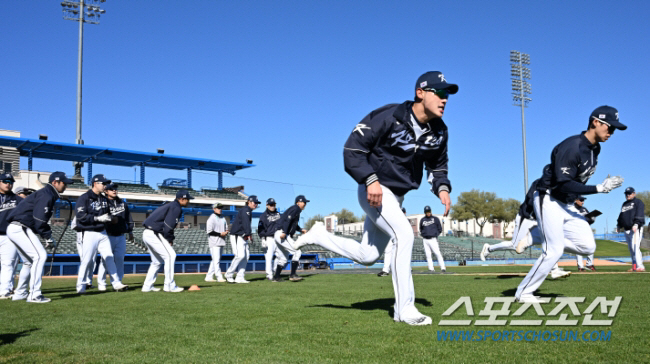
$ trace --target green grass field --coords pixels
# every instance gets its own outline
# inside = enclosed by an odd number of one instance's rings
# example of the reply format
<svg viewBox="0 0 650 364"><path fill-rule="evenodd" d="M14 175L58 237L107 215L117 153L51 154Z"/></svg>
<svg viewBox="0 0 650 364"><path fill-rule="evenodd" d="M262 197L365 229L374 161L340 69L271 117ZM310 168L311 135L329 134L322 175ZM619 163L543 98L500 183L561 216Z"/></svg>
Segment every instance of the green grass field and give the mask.
<svg viewBox="0 0 650 364"><path fill-rule="evenodd" d="M552 327L548 330L611 330L611 338L608 342L510 341L448 342L438 341L437 330L546 330L542 327L478 326L438 327L441 316L460 296L471 296L476 316L484 307L483 298L512 296L522 277L510 273L526 273L529 267L451 267L449 271L460 273L506 273L487 275L438 274L434 275L414 274L418 309L433 318L434 326L414 327L392 321L393 290L390 277L380 278L373 274L302 274L307 277L301 282L272 283L264 280L262 275L249 274L252 284L205 283L202 275L177 275L177 283L182 286L199 285L202 291L176 293L140 293L143 276L127 276L124 281L135 289L123 293L90 291L84 296L76 296L73 278L44 279L44 293L54 300L48 304L28 304L24 301L0 301L0 362L121 362L318 363L367 362L371 363L484 362L644 362L650 355L648 344L650 313L649 273L601 274L601 272L623 272L628 266L598 268L598 273L576 273L567 279L545 282L539 291L542 296L586 296L586 302L578 305L582 313L596 296L624 296L612 326L584 327ZM537 318L532 308L522 318ZM451 317L467 317L462 308Z"/></svg>
<svg viewBox="0 0 650 364"><path fill-rule="evenodd" d="M596 240L597 247L596 251L594 255L597 257L605 257L620 256L629 257L630 255L627 244L625 243L621 243L608 240ZM647 252L647 249L641 248L641 252Z"/></svg>

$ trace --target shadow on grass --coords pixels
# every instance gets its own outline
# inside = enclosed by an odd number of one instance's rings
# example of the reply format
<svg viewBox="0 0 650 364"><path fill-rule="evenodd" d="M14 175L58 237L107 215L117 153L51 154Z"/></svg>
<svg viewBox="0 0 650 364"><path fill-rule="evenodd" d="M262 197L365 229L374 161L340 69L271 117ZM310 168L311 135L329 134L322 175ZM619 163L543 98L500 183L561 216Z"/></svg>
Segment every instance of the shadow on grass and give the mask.
<svg viewBox="0 0 650 364"><path fill-rule="evenodd" d="M560 294L552 293L540 293L538 289L533 294L542 297L550 297L552 298L561 296ZM514 297L516 293L517 290L518 289L515 288L511 289L505 290L502 292L502 296L510 297Z"/></svg>
<svg viewBox="0 0 650 364"><path fill-rule="evenodd" d="M365 311L382 310L387 311L389 316L392 317L394 316L394 309L393 307L395 300L394 298L385 298L381 299L378 299L354 303L349 306L336 305L332 304L327 304L307 306L308 307L332 308L341 309L352 309ZM431 302L425 299L420 299L416 298L415 303L428 307L432 306Z"/></svg>
<svg viewBox="0 0 650 364"><path fill-rule="evenodd" d="M38 328L32 328L34 329L30 329L14 333L12 333L0 334L0 346L1 346L14 343L17 339L21 337L28 336L31 332L39 330Z"/></svg>

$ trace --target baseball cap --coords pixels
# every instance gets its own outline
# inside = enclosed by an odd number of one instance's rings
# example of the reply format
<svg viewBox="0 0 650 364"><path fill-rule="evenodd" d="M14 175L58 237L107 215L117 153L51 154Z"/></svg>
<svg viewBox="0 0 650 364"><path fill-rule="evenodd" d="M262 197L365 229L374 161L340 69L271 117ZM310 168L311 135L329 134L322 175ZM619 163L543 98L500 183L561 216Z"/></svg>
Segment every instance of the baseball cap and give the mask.
<svg viewBox="0 0 650 364"><path fill-rule="evenodd" d="M609 106L605 105L597 108L591 113L590 117L590 121L595 118L604 123L614 127L619 130L623 130L627 129L627 126L619 122L618 110L616 108Z"/></svg>
<svg viewBox="0 0 650 364"><path fill-rule="evenodd" d="M118 189L118 185L115 183L109 182L111 183L106 184L105 186L105 190L116 190Z"/></svg>
<svg viewBox="0 0 650 364"><path fill-rule="evenodd" d="M257 204L260 204L260 202L257 197L256 195L252 195L248 198L247 202L253 202Z"/></svg>
<svg viewBox="0 0 650 364"><path fill-rule="evenodd" d="M4 174L0 174L0 181L5 180L12 180L10 181L15 182L15 180L11 173L2 173Z"/></svg>
<svg viewBox="0 0 650 364"><path fill-rule="evenodd" d="M111 180L109 180L102 174L98 174L92 177L92 183L98 182L102 183L106 185L111 183Z"/></svg>
<svg viewBox="0 0 650 364"><path fill-rule="evenodd" d="M191 196L187 190L183 189L182 189L178 191L176 195L176 199L182 199L180 198L190 199L190 200L195 198Z"/></svg>
<svg viewBox="0 0 650 364"><path fill-rule="evenodd" d="M69 184L73 182L74 181L70 179L64 174L66 173L59 171L55 171L57 172L52 173L49 178L49 183L51 183L55 181L59 181L65 183L65 184Z"/></svg>
<svg viewBox="0 0 650 364"><path fill-rule="evenodd" d="M304 195L300 195L295 198L295 203L302 202L307 203L311 201L309 199L308 201Z"/></svg>
<svg viewBox="0 0 650 364"><path fill-rule="evenodd" d="M23 194L28 195L34 192L35 190L35 189L19 186L14 189L14 194Z"/></svg>
<svg viewBox="0 0 650 364"><path fill-rule="evenodd" d="M427 212L431 212L431 207L429 206L425 206L424 209L425 214Z"/></svg>
<svg viewBox="0 0 650 364"><path fill-rule="evenodd" d="M628 195L634 193L635 193L635 189L633 187L629 187L625 189L625 194Z"/></svg>
<svg viewBox="0 0 650 364"><path fill-rule="evenodd" d="M423 74L418 78L416 82L415 89L425 89L430 88L438 90L446 89L451 94L457 93L459 88L458 85L454 84L447 83L445 77L441 72L437 71L430 71Z"/></svg>
<svg viewBox="0 0 650 364"><path fill-rule="evenodd" d="M266 203L268 205L275 205L276 203L276 202L273 198L269 198Z"/></svg>
<svg viewBox="0 0 650 364"><path fill-rule="evenodd" d="M586 197L580 195L576 197L576 200L585 201L586 199Z"/></svg>
<svg viewBox="0 0 650 364"><path fill-rule="evenodd" d="M226 206L221 203L216 203L212 205L212 208L215 209L215 208L218 209L222 209Z"/></svg>

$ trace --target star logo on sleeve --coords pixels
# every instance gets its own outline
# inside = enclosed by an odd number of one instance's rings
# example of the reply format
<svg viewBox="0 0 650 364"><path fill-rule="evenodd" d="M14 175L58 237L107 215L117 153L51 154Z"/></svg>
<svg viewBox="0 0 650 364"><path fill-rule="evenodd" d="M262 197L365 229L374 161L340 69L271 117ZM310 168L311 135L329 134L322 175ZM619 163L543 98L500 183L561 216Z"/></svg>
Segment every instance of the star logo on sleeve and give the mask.
<svg viewBox="0 0 650 364"><path fill-rule="evenodd" d="M570 168L568 167L561 167L562 173L565 174L569 175L570 174L569 172Z"/></svg>
<svg viewBox="0 0 650 364"><path fill-rule="evenodd" d="M84 208L85 207L81 206L77 208L78 213L79 212L82 212Z"/></svg>
<svg viewBox="0 0 650 364"><path fill-rule="evenodd" d="M359 123L355 128L352 133L357 132L363 136L365 136L364 132L362 131L365 129L371 129L371 128L362 123Z"/></svg>

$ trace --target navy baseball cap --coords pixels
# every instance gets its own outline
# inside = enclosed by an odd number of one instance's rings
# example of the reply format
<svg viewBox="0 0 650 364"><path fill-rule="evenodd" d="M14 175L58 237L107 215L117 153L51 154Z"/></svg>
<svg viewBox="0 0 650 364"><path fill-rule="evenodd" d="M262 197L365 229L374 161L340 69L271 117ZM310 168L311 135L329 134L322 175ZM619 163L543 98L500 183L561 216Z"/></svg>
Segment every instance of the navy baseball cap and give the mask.
<svg viewBox="0 0 650 364"><path fill-rule="evenodd" d="M617 109L610 106L605 105L597 108L591 113L590 117L590 121L594 118L606 124L614 127L620 130L626 130L627 126L619 122L619 114Z"/></svg>
<svg viewBox="0 0 650 364"><path fill-rule="evenodd" d="M275 205L276 203L276 202L273 198L269 198L266 203L268 205Z"/></svg>
<svg viewBox="0 0 650 364"><path fill-rule="evenodd" d="M577 196L576 200L585 201L586 199L586 197L580 195L578 196Z"/></svg>
<svg viewBox="0 0 650 364"><path fill-rule="evenodd" d="M431 212L431 207L429 206L425 206L424 209L425 214L427 212Z"/></svg>
<svg viewBox="0 0 650 364"><path fill-rule="evenodd" d="M117 190L118 188L117 184L112 182L105 185L105 190Z"/></svg>
<svg viewBox="0 0 650 364"><path fill-rule="evenodd" d="M15 180L11 173L2 173L4 174L0 174L0 180L4 181L5 180L9 180L13 182L15 182Z"/></svg>
<svg viewBox="0 0 650 364"><path fill-rule="evenodd" d="M68 184L72 183L73 181L66 176L64 172L58 171L53 173L52 173L49 178L49 183L51 183L55 181L59 181Z"/></svg>
<svg viewBox="0 0 650 364"><path fill-rule="evenodd" d="M432 89L441 90L445 89L451 94L457 93L459 88L458 85L454 84L447 83L445 77L441 72L437 71L430 71L423 74L418 78L416 82L415 89Z"/></svg>
<svg viewBox="0 0 650 364"><path fill-rule="evenodd" d="M304 195L300 195L295 198L295 203L302 202L307 203L311 201L309 199L308 201Z"/></svg>
<svg viewBox="0 0 650 364"><path fill-rule="evenodd" d="M191 196L187 190L183 189L182 189L178 191L176 195L176 199L180 199L182 198L192 200L190 199L194 199L195 198Z"/></svg>
<svg viewBox="0 0 650 364"><path fill-rule="evenodd" d="M109 180L102 174L98 174L92 177L92 183L98 182L102 183L106 185L111 183L111 180Z"/></svg>
<svg viewBox="0 0 650 364"><path fill-rule="evenodd" d="M252 195L248 198L247 202L253 202L257 204L260 204L260 202L257 197L256 195Z"/></svg>
<svg viewBox="0 0 650 364"><path fill-rule="evenodd" d="M629 187L625 189L625 194L627 195L635 193L635 189L633 187Z"/></svg>

